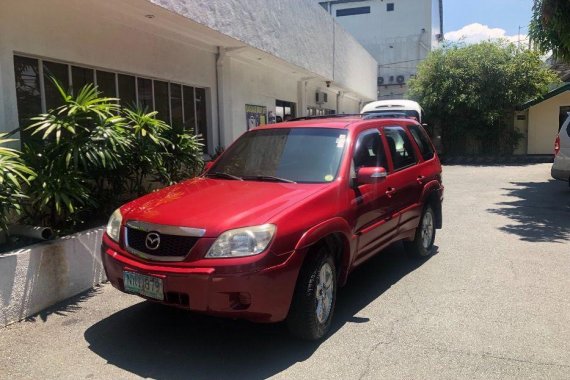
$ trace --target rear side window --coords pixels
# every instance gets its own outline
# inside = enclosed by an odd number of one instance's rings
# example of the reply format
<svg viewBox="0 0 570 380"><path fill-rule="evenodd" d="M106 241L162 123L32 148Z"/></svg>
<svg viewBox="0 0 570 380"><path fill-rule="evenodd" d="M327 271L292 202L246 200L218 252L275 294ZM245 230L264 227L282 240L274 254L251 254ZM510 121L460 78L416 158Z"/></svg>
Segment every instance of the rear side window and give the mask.
<svg viewBox="0 0 570 380"><path fill-rule="evenodd" d="M386 138L394 166L394 170L398 170L415 164L418 161L415 155L413 146L408 136L402 127L386 127L384 130Z"/></svg>
<svg viewBox="0 0 570 380"><path fill-rule="evenodd" d="M409 129L415 141L418 146L422 156L424 160L430 160L434 155L434 151L431 143L425 132L419 126L415 125L410 125Z"/></svg>

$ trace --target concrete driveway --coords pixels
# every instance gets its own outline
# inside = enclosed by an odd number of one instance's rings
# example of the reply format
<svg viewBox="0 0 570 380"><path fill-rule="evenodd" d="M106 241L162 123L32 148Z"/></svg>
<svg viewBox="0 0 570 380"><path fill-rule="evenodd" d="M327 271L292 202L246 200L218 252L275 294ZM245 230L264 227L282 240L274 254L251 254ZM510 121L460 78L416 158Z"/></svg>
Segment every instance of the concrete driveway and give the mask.
<svg viewBox="0 0 570 380"><path fill-rule="evenodd" d="M39 315L35 319L0 329L0 378L66 378L123 379L144 377L164 379L183 378L220 378L345 379L370 378L419 379L570 378L570 190L567 184L549 179L550 164L492 167L447 166L444 172L446 195L444 210L444 228L436 236L437 254L425 261L412 261L406 258L399 243L352 274L347 286L339 292L333 333L320 344L300 342L290 337L282 325L262 325L203 317L145 302L134 296L124 295L106 285Z"/></svg>

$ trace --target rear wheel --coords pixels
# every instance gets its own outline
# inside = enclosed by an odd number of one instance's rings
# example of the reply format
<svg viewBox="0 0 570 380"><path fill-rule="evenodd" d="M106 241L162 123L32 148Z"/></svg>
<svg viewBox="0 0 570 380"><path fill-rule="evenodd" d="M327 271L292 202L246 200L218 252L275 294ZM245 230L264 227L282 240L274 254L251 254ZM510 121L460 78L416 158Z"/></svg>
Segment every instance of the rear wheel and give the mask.
<svg viewBox="0 0 570 380"><path fill-rule="evenodd" d="M436 233L435 222L435 214L431 205L427 205L424 209L420 222L415 234L413 241L405 242L404 243L406 250L410 256L418 258L427 257L433 253L433 247Z"/></svg>
<svg viewBox="0 0 570 380"><path fill-rule="evenodd" d="M301 269L287 320L288 328L293 335L306 340L317 340L323 337L330 329L336 298L337 282L336 267L332 256L325 246L321 246L314 254L310 253Z"/></svg>

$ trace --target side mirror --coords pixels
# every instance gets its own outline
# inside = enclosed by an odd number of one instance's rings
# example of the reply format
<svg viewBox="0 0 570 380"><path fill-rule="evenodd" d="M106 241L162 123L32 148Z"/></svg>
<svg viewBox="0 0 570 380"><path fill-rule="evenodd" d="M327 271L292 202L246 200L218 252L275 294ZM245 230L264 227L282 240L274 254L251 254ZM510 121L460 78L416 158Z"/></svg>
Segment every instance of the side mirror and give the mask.
<svg viewBox="0 0 570 380"><path fill-rule="evenodd" d="M385 168L381 167L363 167L358 170L357 174L356 183L358 186L366 184L374 184L383 181L387 176L387 172Z"/></svg>

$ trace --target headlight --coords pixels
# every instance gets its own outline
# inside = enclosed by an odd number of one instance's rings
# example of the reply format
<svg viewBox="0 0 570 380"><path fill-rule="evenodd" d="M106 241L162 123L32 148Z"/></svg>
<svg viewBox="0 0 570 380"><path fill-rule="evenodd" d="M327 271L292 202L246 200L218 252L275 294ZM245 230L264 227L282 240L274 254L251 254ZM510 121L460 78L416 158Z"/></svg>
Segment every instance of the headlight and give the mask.
<svg viewBox="0 0 570 380"><path fill-rule="evenodd" d="M114 211L109 220L106 229L106 231L109 237L116 242L119 242L120 234L120 229L122 221L122 215L120 211L120 209L118 209Z"/></svg>
<svg viewBox="0 0 570 380"><path fill-rule="evenodd" d="M271 241L277 228L271 224L265 224L265 225L242 228L226 231L219 236L205 256L209 258L234 257L239 257L256 255L264 251Z"/></svg>

